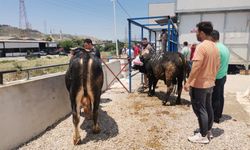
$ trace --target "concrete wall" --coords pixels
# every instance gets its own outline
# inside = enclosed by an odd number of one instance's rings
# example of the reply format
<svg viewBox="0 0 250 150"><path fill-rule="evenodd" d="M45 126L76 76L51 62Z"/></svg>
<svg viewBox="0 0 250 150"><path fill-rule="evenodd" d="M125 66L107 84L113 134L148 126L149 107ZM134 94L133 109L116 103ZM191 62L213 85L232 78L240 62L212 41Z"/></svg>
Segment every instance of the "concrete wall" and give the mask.
<svg viewBox="0 0 250 150"><path fill-rule="evenodd" d="M23 143L28 141L33 137L44 131L45 129L53 124L58 120L69 114L71 110L69 96L65 86L64 77L64 73L59 73L61 74L40 77L38 78L34 78L28 81L21 81L17 82L7 85L0 86L0 134L0 149L10 149L14 148ZM104 76L105 74L103 90L107 89L107 85L113 78L113 77L106 67L103 66ZM120 70L120 64L119 60L114 62L108 63L109 67L117 74Z"/></svg>
<svg viewBox="0 0 250 150"><path fill-rule="evenodd" d="M107 89L110 82L113 80L114 76L108 68L104 65L103 64L104 79L104 83L102 89L103 91ZM116 60L114 61L110 61L112 62L107 63L108 67L112 70L115 75L116 75L120 72L121 68L121 64L120 61ZM120 78L121 78L121 75L117 76ZM117 81L116 79L115 81Z"/></svg>

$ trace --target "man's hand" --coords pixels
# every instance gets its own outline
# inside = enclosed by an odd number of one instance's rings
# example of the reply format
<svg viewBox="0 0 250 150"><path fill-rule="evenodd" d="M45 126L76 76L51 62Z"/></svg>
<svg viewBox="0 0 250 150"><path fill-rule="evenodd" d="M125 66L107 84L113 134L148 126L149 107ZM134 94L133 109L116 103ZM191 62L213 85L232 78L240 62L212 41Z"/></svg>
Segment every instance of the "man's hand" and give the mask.
<svg viewBox="0 0 250 150"><path fill-rule="evenodd" d="M190 86L188 82L186 82L186 84L184 86L184 90L188 92L190 88Z"/></svg>

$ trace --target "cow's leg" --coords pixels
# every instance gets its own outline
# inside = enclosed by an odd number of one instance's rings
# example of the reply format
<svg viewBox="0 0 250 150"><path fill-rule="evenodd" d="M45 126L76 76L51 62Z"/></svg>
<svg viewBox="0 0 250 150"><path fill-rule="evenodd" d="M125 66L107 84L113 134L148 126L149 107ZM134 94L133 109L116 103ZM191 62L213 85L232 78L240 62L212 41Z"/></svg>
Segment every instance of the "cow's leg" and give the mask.
<svg viewBox="0 0 250 150"><path fill-rule="evenodd" d="M78 101L76 96L74 95L76 95L74 92L73 94L71 89L71 94L70 93L72 112L73 120L74 130L73 141L74 145L76 145L80 142L81 138L79 133L79 129L78 125L80 120L80 104L79 99Z"/></svg>
<svg viewBox="0 0 250 150"><path fill-rule="evenodd" d="M166 104L172 92L174 87L172 83L168 81L167 84L167 91L165 100L163 101L163 105L167 105Z"/></svg>
<svg viewBox="0 0 250 150"><path fill-rule="evenodd" d="M98 122L98 112L100 100L100 95L102 94L96 94L95 97L93 105L94 105L93 108L93 120L94 124L93 125L93 129L92 129L94 134L95 134L99 133L101 129L100 128Z"/></svg>
<svg viewBox="0 0 250 150"><path fill-rule="evenodd" d="M154 77L153 83L153 87L152 94L155 95L155 90L158 80L155 78Z"/></svg>
<svg viewBox="0 0 250 150"><path fill-rule="evenodd" d="M148 96L153 96L154 94L152 89L153 81L154 83L154 78L152 76L148 76L149 82L148 80L148 85L149 91L148 92Z"/></svg>
<svg viewBox="0 0 250 150"><path fill-rule="evenodd" d="M178 78L178 85L177 90L178 94L176 102L176 104L181 104L181 96L183 85L182 86L183 79L182 78Z"/></svg>

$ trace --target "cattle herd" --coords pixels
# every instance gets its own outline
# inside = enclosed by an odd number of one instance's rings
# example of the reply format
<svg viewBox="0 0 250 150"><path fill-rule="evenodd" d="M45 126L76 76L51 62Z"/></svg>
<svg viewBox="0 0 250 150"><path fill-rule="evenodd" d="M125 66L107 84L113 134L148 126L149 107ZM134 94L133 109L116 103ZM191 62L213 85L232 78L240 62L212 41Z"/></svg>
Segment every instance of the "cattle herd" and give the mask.
<svg viewBox="0 0 250 150"><path fill-rule="evenodd" d="M73 142L75 145L80 143L81 140L79 132L79 126L81 108L83 108L85 113L87 117L93 119L93 133L100 133L100 128L97 121L98 119L98 111L102 89L103 81L103 73L101 64L101 60L92 54L87 52L83 49L79 49L72 57L70 61L69 67L66 73L65 78L66 86L69 93L71 104L73 120L74 129ZM185 81L187 73L187 68L188 66L182 54L178 53L168 52L163 53L161 52L152 51L147 53L142 53L140 59L143 64L142 66L133 66L133 68L138 70L146 75L148 79L148 96L153 96L155 93L155 88L158 80L163 80L167 86L167 91L165 100L163 100L163 105L165 105L169 99L170 95L173 91L175 85L177 85L177 97L176 104L181 104L181 96L183 81Z"/></svg>

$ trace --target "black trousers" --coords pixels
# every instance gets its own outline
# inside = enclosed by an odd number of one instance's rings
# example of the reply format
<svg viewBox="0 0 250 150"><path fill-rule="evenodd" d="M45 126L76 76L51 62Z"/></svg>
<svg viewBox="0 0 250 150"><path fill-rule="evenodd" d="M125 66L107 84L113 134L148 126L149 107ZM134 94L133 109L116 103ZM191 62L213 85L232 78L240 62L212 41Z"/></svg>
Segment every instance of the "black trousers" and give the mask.
<svg viewBox="0 0 250 150"><path fill-rule="evenodd" d="M222 116L223 109L224 105L224 87L226 80L226 76L224 76L224 77L220 79L216 79L215 84L215 86L213 90L212 99L212 105L214 113L214 120L219 120Z"/></svg>
<svg viewBox="0 0 250 150"><path fill-rule="evenodd" d="M200 132L202 136L206 136L208 131L212 128L214 117L212 105L212 97L213 87L204 89L191 87L189 95L190 94L192 106L193 110L196 115L198 119L199 124Z"/></svg>

